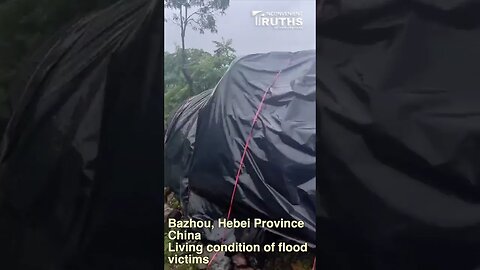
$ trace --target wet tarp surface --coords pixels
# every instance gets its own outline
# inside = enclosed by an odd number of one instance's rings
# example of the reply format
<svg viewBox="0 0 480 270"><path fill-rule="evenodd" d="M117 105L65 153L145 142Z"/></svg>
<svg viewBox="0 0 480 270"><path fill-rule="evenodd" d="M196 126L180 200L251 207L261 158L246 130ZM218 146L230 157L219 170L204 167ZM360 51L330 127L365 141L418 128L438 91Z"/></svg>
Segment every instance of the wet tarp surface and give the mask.
<svg viewBox="0 0 480 270"><path fill-rule="evenodd" d="M163 207L161 178L163 174L158 168L162 160L162 124L163 120L161 75L163 6L158 1L148 0L128 0L87 16L57 35L48 46L37 53L32 66L12 91L14 112L2 141L0 167L0 269L161 269L163 239L161 214Z"/></svg>
<svg viewBox="0 0 480 270"><path fill-rule="evenodd" d="M480 268L480 79L478 68L480 61L480 2L467 0L447 1L426 0L400 1L352 0L338 1L332 0L319 7L317 29L317 43L318 167L319 179L317 189L320 199L318 229L319 269L454 269L471 270Z"/></svg>
<svg viewBox="0 0 480 270"><path fill-rule="evenodd" d="M290 239L315 245L315 189L316 183L315 166L315 51L286 52L277 52L250 55L236 59L213 91L206 92L188 101L177 111L169 125L165 140L165 182L181 195L186 214L190 217L203 220L215 220L226 217L235 180L245 144L249 135L254 117L261 102L264 92L270 89L253 130L235 197L231 218L243 219L248 218L303 220L306 225L305 229L276 230L272 232ZM237 233L226 241L248 241L246 234L260 235L252 231ZM205 233L208 240L217 241L223 236L223 231L214 231ZM251 236L249 241L262 241Z"/></svg>

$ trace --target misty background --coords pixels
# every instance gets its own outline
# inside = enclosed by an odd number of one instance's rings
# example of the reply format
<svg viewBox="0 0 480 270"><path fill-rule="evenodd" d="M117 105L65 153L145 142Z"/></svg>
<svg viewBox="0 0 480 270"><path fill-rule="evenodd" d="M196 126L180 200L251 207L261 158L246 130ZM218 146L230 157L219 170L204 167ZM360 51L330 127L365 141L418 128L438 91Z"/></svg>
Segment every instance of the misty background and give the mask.
<svg viewBox="0 0 480 270"><path fill-rule="evenodd" d="M192 48L201 49L206 51L212 53L215 48L214 42L223 39L232 39L233 43L232 46L236 51L237 55L241 55L274 51L294 51L315 49L315 15L316 9L314 0L302 0L298 1L284 0L231 0L229 6L226 10L224 15L220 15L216 16L218 33L214 34L206 31L205 34L201 34L189 28L187 31L185 40L186 44L186 48ZM263 27L255 26L254 19L251 15L253 10L279 12L302 12L303 24L302 29L275 29L271 27ZM176 45L180 46L181 42L179 26L174 24L171 19L173 15L174 11L170 9L165 9L165 17L167 20L164 27L164 48L166 52L174 52Z"/></svg>

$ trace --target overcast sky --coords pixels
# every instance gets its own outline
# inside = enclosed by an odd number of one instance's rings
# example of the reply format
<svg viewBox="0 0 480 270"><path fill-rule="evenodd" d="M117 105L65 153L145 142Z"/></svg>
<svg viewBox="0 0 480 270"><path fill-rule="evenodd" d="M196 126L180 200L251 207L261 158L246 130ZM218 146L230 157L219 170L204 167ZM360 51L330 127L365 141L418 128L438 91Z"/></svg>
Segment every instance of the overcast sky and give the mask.
<svg viewBox="0 0 480 270"><path fill-rule="evenodd" d="M186 39L186 47L202 49L212 53L215 47L212 40L221 40L222 37L233 40L233 47L237 51L237 55L274 51L293 51L315 49L315 0L230 0L230 5L225 14L217 17L217 24L218 34L213 34L209 33L201 34L190 29L187 30ZM277 12L301 12L301 16L303 20L303 25L301 29L275 29L271 27L259 26L255 25L255 20L252 16L252 11ZM176 44L181 45L179 26L173 24L170 20L165 23L165 51L173 52ZM172 17L173 11L165 8L165 17L168 19Z"/></svg>

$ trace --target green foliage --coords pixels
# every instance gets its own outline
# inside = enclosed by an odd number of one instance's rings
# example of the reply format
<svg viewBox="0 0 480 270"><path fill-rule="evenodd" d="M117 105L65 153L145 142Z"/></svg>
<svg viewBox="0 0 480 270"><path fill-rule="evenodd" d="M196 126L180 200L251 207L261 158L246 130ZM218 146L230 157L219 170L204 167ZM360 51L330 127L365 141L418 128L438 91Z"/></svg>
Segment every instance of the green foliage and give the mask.
<svg viewBox="0 0 480 270"><path fill-rule="evenodd" d="M171 115L179 105L189 97L189 95L188 86L184 85L183 87L181 86L177 86L176 88L172 89L165 93L164 100L164 121L165 127L167 122Z"/></svg>
<svg viewBox="0 0 480 270"><path fill-rule="evenodd" d="M181 71L182 67L181 58L181 49L177 48L176 52L172 53L164 52L165 67L164 72L165 88L164 101L165 123L180 104L193 95L209 89L214 88L225 72L230 64L235 58L235 51L231 46L231 41L230 41L228 50L223 50L213 55L200 49L185 49L187 60L190 63L189 68L193 82L194 88L192 93L188 89L188 85Z"/></svg>
<svg viewBox="0 0 480 270"><path fill-rule="evenodd" d="M235 49L232 47L232 43L233 43L232 39L224 40L223 36L222 39L222 41L213 41L216 47L216 49L213 53L217 56L221 56L223 55L228 57L229 56L234 54L235 53Z"/></svg>
<svg viewBox="0 0 480 270"><path fill-rule="evenodd" d="M164 91L166 92L170 89L174 89L178 85L185 85L186 83L184 76L178 76L181 74L182 70L181 71L182 63L181 56L177 53L170 53L164 52L164 81L165 87ZM177 50L178 52L178 47Z"/></svg>

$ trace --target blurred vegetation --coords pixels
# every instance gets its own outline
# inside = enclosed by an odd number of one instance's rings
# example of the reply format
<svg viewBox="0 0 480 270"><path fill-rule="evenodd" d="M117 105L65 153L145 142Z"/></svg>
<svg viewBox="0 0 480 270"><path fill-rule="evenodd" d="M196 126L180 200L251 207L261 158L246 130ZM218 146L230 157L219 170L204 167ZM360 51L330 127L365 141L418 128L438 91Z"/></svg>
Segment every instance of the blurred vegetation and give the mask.
<svg viewBox="0 0 480 270"><path fill-rule="evenodd" d="M193 92L189 91L188 83L182 73L182 55L181 48L177 47L177 49L174 53L164 52L164 67L165 97L164 102L165 122L169 118L172 112L184 101L190 97L208 89L214 88L225 72L228 68L230 64L235 58L235 50L232 46L232 40L224 40L222 37L222 41L214 41L216 49L214 54L198 49L186 49L185 51L189 64L188 68L190 72L193 84Z"/></svg>

